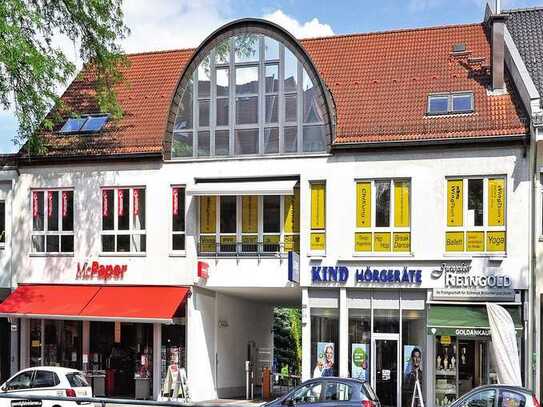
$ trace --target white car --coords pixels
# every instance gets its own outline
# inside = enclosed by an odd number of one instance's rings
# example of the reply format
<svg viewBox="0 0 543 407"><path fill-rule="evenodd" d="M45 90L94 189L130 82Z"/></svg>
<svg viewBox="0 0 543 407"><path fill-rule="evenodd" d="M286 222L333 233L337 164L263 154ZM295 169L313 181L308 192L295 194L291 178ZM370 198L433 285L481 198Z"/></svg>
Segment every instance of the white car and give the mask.
<svg viewBox="0 0 543 407"><path fill-rule="evenodd" d="M68 368L39 366L22 370L13 376L0 387L0 394L11 395L9 394L40 396L81 397L92 397L92 389L89 385L83 373L77 370ZM76 405L87 404L64 401L48 400L39 401L11 398L0 398L0 407L75 407Z"/></svg>

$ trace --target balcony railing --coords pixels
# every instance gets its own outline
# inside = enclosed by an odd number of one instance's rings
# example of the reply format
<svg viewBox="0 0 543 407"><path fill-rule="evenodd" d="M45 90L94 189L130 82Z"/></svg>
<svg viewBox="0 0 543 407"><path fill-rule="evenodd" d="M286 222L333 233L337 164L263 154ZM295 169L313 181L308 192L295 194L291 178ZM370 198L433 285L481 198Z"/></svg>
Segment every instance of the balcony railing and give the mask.
<svg viewBox="0 0 543 407"><path fill-rule="evenodd" d="M214 243L209 242L201 243L198 244L198 255L202 257L276 257L287 258L289 250L299 252L299 248L295 247L291 244L285 244L285 242L273 243L256 242L256 243L237 242L233 243L222 243L218 242Z"/></svg>

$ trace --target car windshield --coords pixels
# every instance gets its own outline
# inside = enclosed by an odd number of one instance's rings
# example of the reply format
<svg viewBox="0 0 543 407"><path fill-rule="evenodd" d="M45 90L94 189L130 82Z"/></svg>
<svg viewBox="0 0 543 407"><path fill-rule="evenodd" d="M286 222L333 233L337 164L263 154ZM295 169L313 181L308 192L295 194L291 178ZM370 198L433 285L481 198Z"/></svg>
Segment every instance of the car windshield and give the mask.
<svg viewBox="0 0 543 407"><path fill-rule="evenodd" d="M85 377L82 373L78 372L73 372L75 373L70 373L66 374L66 377L72 388L73 387L89 387L89 385Z"/></svg>

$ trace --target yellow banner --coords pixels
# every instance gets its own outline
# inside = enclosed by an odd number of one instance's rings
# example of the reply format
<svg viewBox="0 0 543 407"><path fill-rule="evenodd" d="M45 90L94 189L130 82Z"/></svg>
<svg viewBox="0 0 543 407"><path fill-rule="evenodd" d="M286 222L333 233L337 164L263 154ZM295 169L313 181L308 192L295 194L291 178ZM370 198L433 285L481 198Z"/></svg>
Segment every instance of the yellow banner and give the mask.
<svg viewBox="0 0 543 407"><path fill-rule="evenodd" d="M410 252L410 233L408 232L401 232L399 233L393 233L393 251L396 252Z"/></svg>
<svg viewBox="0 0 543 407"><path fill-rule="evenodd" d="M200 233L216 233L216 196L203 196L199 198L200 200Z"/></svg>
<svg viewBox="0 0 543 407"><path fill-rule="evenodd" d="M236 236L232 235L221 235L220 237L220 241L221 245L235 245L236 243Z"/></svg>
<svg viewBox="0 0 543 407"><path fill-rule="evenodd" d="M486 240L487 246L487 252L505 252L506 248L506 231L496 231L494 232L487 232L487 236Z"/></svg>
<svg viewBox="0 0 543 407"><path fill-rule="evenodd" d="M372 250L372 234L371 232L367 232L361 233L357 232L356 234L355 232L355 251L358 252L371 252Z"/></svg>
<svg viewBox="0 0 543 407"><path fill-rule="evenodd" d="M480 231L467 231L466 247L466 251L475 252L484 252L484 232Z"/></svg>
<svg viewBox="0 0 543 407"><path fill-rule="evenodd" d="M285 235L284 238L284 250L285 252L292 251L299 253L300 249L300 239L298 235Z"/></svg>
<svg viewBox="0 0 543 407"><path fill-rule="evenodd" d="M315 183L311 185L311 229L325 229L325 183Z"/></svg>
<svg viewBox="0 0 543 407"><path fill-rule="evenodd" d="M463 226L463 180L459 179L460 180L447 180L447 226Z"/></svg>
<svg viewBox="0 0 543 407"><path fill-rule="evenodd" d="M379 233L374 233L374 251L377 252L386 252L391 251L391 234L387 232L377 232Z"/></svg>
<svg viewBox="0 0 543 407"><path fill-rule="evenodd" d="M395 227L410 227L410 196L409 198L410 183L407 181L396 181L394 185L394 205Z"/></svg>
<svg viewBox="0 0 543 407"><path fill-rule="evenodd" d="M258 196L242 196L242 233L258 233Z"/></svg>
<svg viewBox="0 0 543 407"><path fill-rule="evenodd" d="M505 205L506 199L505 182L505 178L488 179L488 226L503 226L505 223Z"/></svg>
<svg viewBox="0 0 543 407"><path fill-rule="evenodd" d="M312 232L310 235L310 250L313 251L324 251L325 249L325 241L326 243L325 233L318 233Z"/></svg>
<svg viewBox="0 0 543 407"><path fill-rule="evenodd" d="M446 252L464 252L464 232L446 232Z"/></svg>
<svg viewBox="0 0 543 407"><path fill-rule="evenodd" d="M200 239L200 251L203 252L209 252L214 253L216 250L216 243L215 236L202 236L201 234Z"/></svg>
<svg viewBox="0 0 543 407"><path fill-rule="evenodd" d="M357 182L356 187L356 226L360 228L371 227L371 182ZM371 247L371 240L370 245Z"/></svg>
<svg viewBox="0 0 543 407"><path fill-rule="evenodd" d="M288 195L284 197L284 233L299 233L300 227L299 211L300 205L300 199L299 190L297 187L294 191L294 195Z"/></svg>
<svg viewBox="0 0 543 407"><path fill-rule="evenodd" d="M263 237L263 241L264 245L275 245L279 244L280 240L280 236L278 235L266 235L264 236ZM266 250L266 248L263 249Z"/></svg>

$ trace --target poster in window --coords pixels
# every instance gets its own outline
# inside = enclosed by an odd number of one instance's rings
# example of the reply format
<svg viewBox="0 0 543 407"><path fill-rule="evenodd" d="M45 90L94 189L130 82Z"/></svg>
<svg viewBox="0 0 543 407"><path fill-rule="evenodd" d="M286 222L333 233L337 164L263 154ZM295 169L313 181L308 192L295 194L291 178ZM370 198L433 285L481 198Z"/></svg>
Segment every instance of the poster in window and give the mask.
<svg viewBox="0 0 543 407"><path fill-rule="evenodd" d="M212 253L216 252L216 237L214 236L200 236L200 252L208 253Z"/></svg>
<svg viewBox="0 0 543 407"><path fill-rule="evenodd" d="M315 183L311 185L311 229L325 229L325 183Z"/></svg>
<svg viewBox="0 0 543 407"><path fill-rule="evenodd" d="M66 191L62 191L62 217L64 218L67 216L68 212L68 192Z"/></svg>
<svg viewBox="0 0 543 407"><path fill-rule="evenodd" d="M361 379L359 380L368 381L369 379L369 344L353 343L351 350L351 374L352 378Z"/></svg>
<svg viewBox="0 0 543 407"><path fill-rule="evenodd" d="M49 191L47 192L48 202L48 218L51 218L53 214L53 196L54 192L53 191Z"/></svg>
<svg viewBox="0 0 543 407"><path fill-rule="evenodd" d="M466 251L475 252L484 252L484 232L480 231L468 231L466 234Z"/></svg>
<svg viewBox="0 0 543 407"><path fill-rule="evenodd" d="M505 179L502 178L488 179L488 226L503 226L505 223L505 200L506 196L505 187Z"/></svg>
<svg viewBox="0 0 543 407"><path fill-rule="evenodd" d="M108 197L109 191L107 190L103 190L102 193L102 213L103 217L107 217L109 216L109 212Z"/></svg>
<svg viewBox="0 0 543 407"><path fill-rule="evenodd" d="M408 181L396 181L394 184L394 211L395 227L410 227L410 208L409 195L410 185Z"/></svg>
<svg viewBox="0 0 543 407"><path fill-rule="evenodd" d="M118 216L120 217L124 216L124 190L120 189L118 191Z"/></svg>
<svg viewBox="0 0 543 407"><path fill-rule="evenodd" d="M423 362L422 347L417 345L404 345L403 350L403 389L404 395L403 400L409 404L405 404L411 406L411 401L417 379L422 387L423 381ZM420 401L418 405L421 405Z"/></svg>
<svg viewBox="0 0 543 407"><path fill-rule="evenodd" d="M300 203L299 198L299 190L297 187L294 191L294 195L288 195L284 197L284 229L285 233L299 233L299 207Z"/></svg>
<svg viewBox="0 0 543 407"><path fill-rule="evenodd" d="M310 249L313 251L324 251L325 249L325 243L326 239L325 237L325 233L317 232L312 232L310 235Z"/></svg>
<svg viewBox="0 0 543 407"><path fill-rule="evenodd" d="M358 228L371 227L371 182L358 182L356 185L356 210L357 216L356 216Z"/></svg>
<svg viewBox="0 0 543 407"><path fill-rule="evenodd" d="M216 196L201 196L200 199L200 233L215 233L216 229Z"/></svg>
<svg viewBox="0 0 543 407"><path fill-rule="evenodd" d="M396 252L409 252L410 250L410 232L395 232L397 233L393 233L393 251Z"/></svg>
<svg viewBox="0 0 543 407"><path fill-rule="evenodd" d="M242 196L242 233L258 233L258 196Z"/></svg>
<svg viewBox="0 0 543 407"><path fill-rule="evenodd" d="M446 252L464 252L464 232L446 232Z"/></svg>
<svg viewBox="0 0 543 407"><path fill-rule="evenodd" d="M378 232L374 234L374 251L377 252L386 252L391 251L391 234L387 232Z"/></svg>
<svg viewBox="0 0 543 407"><path fill-rule="evenodd" d="M285 252L291 251L298 252L299 254L300 248L300 240L298 235L285 235L284 238Z"/></svg>
<svg viewBox="0 0 543 407"><path fill-rule="evenodd" d="M38 192L34 191L32 193L32 207L33 217L36 218L38 217L39 213Z"/></svg>
<svg viewBox="0 0 543 407"><path fill-rule="evenodd" d="M320 377L327 377L336 376L335 361L335 344L330 342L317 342L317 358L316 365L313 372L313 378Z"/></svg>
<svg viewBox="0 0 543 407"><path fill-rule="evenodd" d="M506 231L495 231L493 232L487 232L487 237L486 241L487 245L487 251L492 252L505 252L506 248Z"/></svg>
<svg viewBox="0 0 543 407"><path fill-rule="evenodd" d="M179 214L179 188L173 188L172 191L172 208L173 216L176 216L176 218Z"/></svg>
<svg viewBox="0 0 543 407"><path fill-rule="evenodd" d="M371 252L372 250L372 233L370 232L356 232L355 235L355 251L358 252Z"/></svg>
<svg viewBox="0 0 543 407"><path fill-rule="evenodd" d="M454 180L447 180L447 226L453 227L456 226L463 226L463 179L456 179Z"/></svg>
<svg viewBox="0 0 543 407"><path fill-rule="evenodd" d="M139 215L140 211L140 190L138 189L134 189L133 192L133 212L135 216Z"/></svg>

